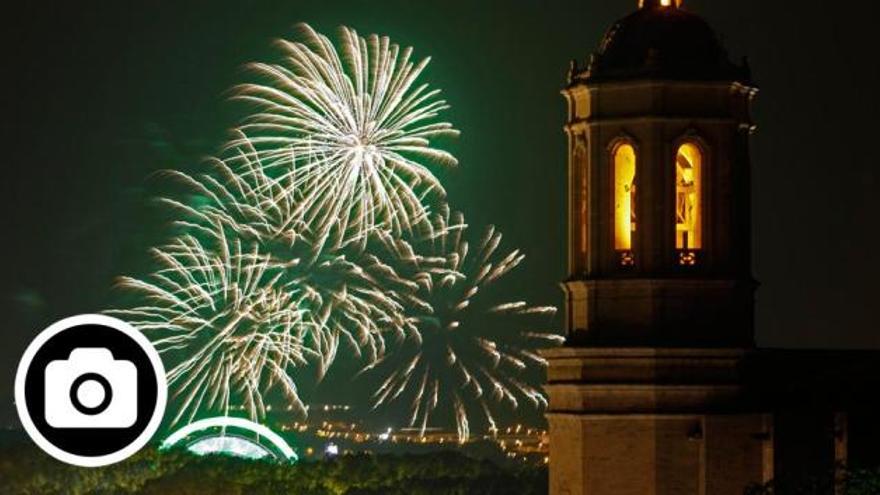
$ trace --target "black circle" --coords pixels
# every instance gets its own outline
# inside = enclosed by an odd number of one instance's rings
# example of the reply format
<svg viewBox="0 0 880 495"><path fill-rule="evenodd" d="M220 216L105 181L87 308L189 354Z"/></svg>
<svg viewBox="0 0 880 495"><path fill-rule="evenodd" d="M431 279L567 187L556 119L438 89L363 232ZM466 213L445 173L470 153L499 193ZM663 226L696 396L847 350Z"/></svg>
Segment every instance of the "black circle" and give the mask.
<svg viewBox="0 0 880 495"><path fill-rule="evenodd" d="M70 390L70 397L71 403L77 411L83 414L90 415L94 415L99 414L109 407L113 395L111 385L105 377L99 374L98 373L85 373L76 378L71 385ZM81 403L77 395L78 388L87 381L94 381L100 384L104 391L104 396L102 402L96 406L92 407L88 407Z"/></svg>
<svg viewBox="0 0 880 495"><path fill-rule="evenodd" d="M27 409L34 426L48 442L67 453L84 457L108 455L118 451L135 441L147 427L152 417L158 398L158 384L162 381L146 353L134 339L115 328L99 324L90 323L71 327L58 333L43 343L34 355L26 372L25 385L25 400ZM70 359L71 352L78 348L104 348L111 352L114 360L131 361L137 369L137 420L132 426L123 428L55 428L47 423L45 413L45 369L53 361ZM120 400L118 390L115 399Z"/></svg>

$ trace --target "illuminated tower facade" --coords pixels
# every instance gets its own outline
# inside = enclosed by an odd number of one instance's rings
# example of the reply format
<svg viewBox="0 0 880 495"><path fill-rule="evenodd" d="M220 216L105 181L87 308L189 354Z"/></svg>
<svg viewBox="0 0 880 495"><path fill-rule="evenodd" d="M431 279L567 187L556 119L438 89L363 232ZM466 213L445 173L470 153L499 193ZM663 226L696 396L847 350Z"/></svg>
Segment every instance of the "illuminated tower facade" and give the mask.
<svg viewBox="0 0 880 495"><path fill-rule="evenodd" d="M567 132L569 152L568 278L565 283L568 334L577 341L672 345L751 345L754 283L751 275L749 135L754 128L748 111L756 92L746 67L732 64L712 29L699 17L674 4L645 0L639 10L613 26L584 71L574 66L564 93L568 109Z"/></svg>
<svg viewBox="0 0 880 495"><path fill-rule="evenodd" d="M710 25L675 0L642 0L635 12L614 24L584 68L573 62L563 94L567 102L568 170L568 276L565 281L567 346L547 352L552 495L741 494L746 485L772 478L771 417L750 412L739 366L754 346L753 307L755 284L751 272L749 135L754 131L749 109L756 94L747 65L732 62Z"/></svg>

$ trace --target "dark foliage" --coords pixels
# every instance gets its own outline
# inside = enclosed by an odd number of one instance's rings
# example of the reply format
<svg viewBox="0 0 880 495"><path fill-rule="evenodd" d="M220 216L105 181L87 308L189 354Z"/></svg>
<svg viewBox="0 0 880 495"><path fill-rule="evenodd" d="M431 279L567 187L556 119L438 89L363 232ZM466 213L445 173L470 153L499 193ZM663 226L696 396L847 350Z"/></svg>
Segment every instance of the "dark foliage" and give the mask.
<svg viewBox="0 0 880 495"><path fill-rule="evenodd" d="M399 495L446 494L453 495L477 493L482 495L503 494L539 495L547 493L547 470L540 467L501 467L488 461L475 460L455 452L441 452L424 455L367 455L343 456L333 460L299 463L294 465L263 461L250 461L224 456L198 457L184 451L159 452L154 449L147 449L119 464L97 469L76 468L58 462L27 444L0 447L0 494L46 495L113 494L180 495L221 493L227 495L295 494L300 495Z"/></svg>

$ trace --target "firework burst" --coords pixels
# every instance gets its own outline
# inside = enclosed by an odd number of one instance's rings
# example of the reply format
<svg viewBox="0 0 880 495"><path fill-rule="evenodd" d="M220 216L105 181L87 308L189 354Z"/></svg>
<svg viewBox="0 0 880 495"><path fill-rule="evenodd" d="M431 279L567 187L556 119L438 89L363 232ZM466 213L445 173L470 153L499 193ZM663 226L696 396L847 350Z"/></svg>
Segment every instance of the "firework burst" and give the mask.
<svg viewBox="0 0 880 495"><path fill-rule="evenodd" d="M332 364L340 340L346 341L357 355L373 360L383 353L387 334L400 337L410 332L410 324L405 317L405 304L416 299L419 283L427 275L415 273L400 274L380 257L360 250L344 247L314 251L314 238L296 219L298 192L286 174L278 178L270 176L246 136L240 133L237 139L240 144L224 159L212 159L213 171L195 176L176 171L168 172L199 196L196 207L165 197L164 202L183 213L183 218L176 222L180 227L216 240L228 236L252 242L286 267L286 280L311 295L310 329L323 335L312 340L318 344L333 343L313 350L322 354L321 375Z"/></svg>
<svg viewBox="0 0 880 495"><path fill-rule="evenodd" d="M283 62L252 66L263 83L239 86L234 95L257 107L205 173L169 172L197 196L194 201L166 198L162 201L182 214L175 222L183 232L167 246L153 250L159 267L145 279L123 278L120 285L138 294L140 302L129 309L111 310L148 334L169 365L168 382L180 404L172 422L191 421L202 411L227 411L241 405L254 420L265 416L269 391L280 390L293 408L306 413L297 385L306 377L320 379L345 348L347 358L366 361L363 373L381 377L372 399L375 407L406 403L411 424L424 430L439 416L452 415L461 441L468 439L475 412L495 430L495 408L546 405L543 394L529 382L530 370L545 364L533 349L561 337L533 329L531 319L551 317L556 308L533 306L523 301L499 302L488 289L524 260L519 251L498 255L501 235L492 228L471 248L462 216L449 214L444 190L432 170L457 163L453 156L437 147L437 140L458 134L450 124L436 120L448 106L428 85L417 83L429 60L413 61L412 52L378 36L360 37L353 29L343 28L338 50L326 37L303 25L301 42L282 41ZM317 374L304 373L315 365Z"/></svg>
<svg viewBox="0 0 880 495"><path fill-rule="evenodd" d="M313 324L308 311L311 295L294 284L284 282L285 266L275 262L256 245L248 247L238 241L228 242L221 232L216 246L208 247L193 236L183 236L165 248L152 250L160 266L147 281L126 277L119 279L122 286L139 294L145 304L133 308L108 311L126 319L149 336L167 363L171 362L167 375L169 386L182 404L171 422L175 423L185 418L188 423L202 410L221 410L225 415L232 406L242 405L254 419L265 416L264 392L279 388L293 406L305 412L292 372L296 368L306 365L311 354L320 354L303 344L310 334L321 334L312 331Z"/></svg>
<svg viewBox="0 0 880 495"><path fill-rule="evenodd" d="M502 236L490 226L473 250L465 238L467 228L461 216L456 213L449 222L448 215L437 216L435 235L414 244L389 236L382 237L384 248L391 251L400 264L409 266L401 271L417 271L433 275L428 283L424 284L420 300L428 303L411 305L409 318L416 330L385 356L364 368L363 373L384 376L373 396L374 408L398 402L408 405L410 426L417 425L423 434L438 408L451 407L460 441L466 441L470 433L471 418L475 411L484 418L491 432L497 430L492 407L503 404L514 410L524 401L537 408L547 405L543 394L524 377L529 369L547 365L534 349L562 340L558 334L527 329L536 317L546 319L556 313L556 307L534 306L522 301L498 302L485 292L491 285L514 269L525 258L517 249L505 255L497 254Z"/></svg>
<svg viewBox="0 0 880 495"><path fill-rule="evenodd" d="M236 97L254 104L259 109L241 126L258 150L264 164L285 179L298 194L294 214L297 223L313 230L317 249L327 243L336 248L349 243L365 246L371 233L378 230L389 230L396 234L413 231L427 220L428 205L446 194L429 165L450 166L458 163L452 155L436 147L437 138L458 135L450 123L436 121L439 114L449 106L438 97L440 91L416 82L430 60L413 61L411 48L401 48L387 38L374 35L362 38L353 29L342 27L339 51L329 39L306 25L301 25L302 41L279 41L285 57L280 64L253 64L253 70L267 82L239 86Z"/></svg>

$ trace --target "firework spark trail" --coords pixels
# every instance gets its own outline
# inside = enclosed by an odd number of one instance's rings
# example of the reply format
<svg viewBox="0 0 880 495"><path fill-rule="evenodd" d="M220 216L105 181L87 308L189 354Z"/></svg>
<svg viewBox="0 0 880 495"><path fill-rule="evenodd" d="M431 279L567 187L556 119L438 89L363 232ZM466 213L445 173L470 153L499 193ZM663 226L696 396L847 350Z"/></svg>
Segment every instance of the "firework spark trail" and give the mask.
<svg viewBox="0 0 880 495"><path fill-rule="evenodd" d="M151 337L153 342L166 361L174 363L168 372L168 383L182 403L172 423L185 419L190 423L200 410L221 410L225 415L238 397L253 419L264 417L266 410L264 392L277 386L293 406L304 412L305 408L299 397L292 370L306 364L312 351L301 344L311 325L307 310L309 294L283 282L284 266L275 263L255 245L248 248L239 241L228 242L222 234L216 247L208 247L193 236L186 235L162 249L153 249L160 268L147 281L126 277L119 279L122 286L140 294L147 305L108 311L124 318Z"/></svg>
<svg viewBox="0 0 880 495"><path fill-rule="evenodd" d="M267 167L280 170L279 175L299 194L295 215L298 223L315 229L316 248L320 249L327 243L336 248L351 243L364 247L374 231L389 230L395 234L414 231L426 222L429 204L445 197L445 191L428 165L453 166L458 162L451 154L435 147L435 139L459 135L449 123L435 120L449 106L438 97L440 91L415 83L429 62L428 58L414 63L411 48L402 49L387 38L374 35L362 38L351 28L341 28L341 49L337 50L331 41L307 25L301 25L303 41L280 41L285 57L281 64L253 64L253 69L267 83L240 85L236 98L255 104L258 109L242 126ZM241 143L234 139L232 147Z"/></svg>
<svg viewBox="0 0 880 495"><path fill-rule="evenodd" d="M262 241L293 244L309 227L298 222L295 213L298 201L296 188L288 181L289 177L275 178L269 175L248 137L239 132L235 134L236 147L228 149L225 158L211 158L207 161L211 167L209 172L193 176L181 171L171 170L165 172L189 188L193 194L204 197L206 201L194 206L173 198L160 198L161 202L182 213L184 217L174 222L180 226L193 229L209 236L216 236L218 232L214 227L217 223L233 230L237 235Z"/></svg>
<svg viewBox="0 0 880 495"><path fill-rule="evenodd" d="M502 236L490 226L473 252L465 238L467 227L461 215L437 215L435 222L437 235L414 243L390 236L382 237L384 247L392 252L400 264L413 266L400 270L431 273L431 281L422 285L421 298L429 304L410 306L410 317L416 331L382 358L366 366L360 373L385 376L373 394L374 409L399 401L408 404L410 426L418 425L423 435L439 405L450 405L460 441L465 442L470 434L473 409L477 409L493 431L497 429L492 407L499 403L516 410L524 398L534 408L546 406L546 398L536 387L525 382L521 375L532 368L545 366L546 362L533 350L549 343L558 344L563 338L554 333L524 330L531 317L551 317L556 311L556 307L531 305L521 301L487 304L486 289L516 267L525 258L516 250L504 256L497 255Z"/></svg>

